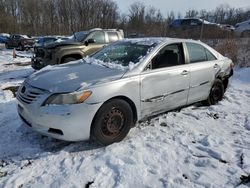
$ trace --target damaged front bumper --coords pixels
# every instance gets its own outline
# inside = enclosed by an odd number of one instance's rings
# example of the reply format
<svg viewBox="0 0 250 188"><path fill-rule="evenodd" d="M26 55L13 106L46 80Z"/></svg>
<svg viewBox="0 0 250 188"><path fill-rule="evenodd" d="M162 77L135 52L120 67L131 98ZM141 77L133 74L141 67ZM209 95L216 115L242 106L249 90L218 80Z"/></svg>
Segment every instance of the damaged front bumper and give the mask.
<svg viewBox="0 0 250 188"><path fill-rule="evenodd" d="M89 104L81 103L83 104L65 105L55 105L41 106L39 107L31 105L24 104L18 100L17 110L18 108L18 113L25 125L26 125L33 130L42 134L43 135L49 136L57 139L69 141L75 141L88 140L90 137L90 132L92 121L95 115L101 104Z"/></svg>

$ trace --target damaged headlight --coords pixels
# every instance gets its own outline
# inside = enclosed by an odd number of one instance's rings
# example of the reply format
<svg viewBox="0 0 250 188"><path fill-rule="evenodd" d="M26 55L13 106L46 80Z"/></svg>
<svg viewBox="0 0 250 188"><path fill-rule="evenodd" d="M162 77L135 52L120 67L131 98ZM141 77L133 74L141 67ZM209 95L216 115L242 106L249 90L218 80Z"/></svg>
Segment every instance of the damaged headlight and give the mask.
<svg viewBox="0 0 250 188"><path fill-rule="evenodd" d="M90 91L83 91L79 92L68 93L60 94L56 94L52 95L44 102L43 106L50 105L56 105L73 104L78 104L83 102L93 93Z"/></svg>

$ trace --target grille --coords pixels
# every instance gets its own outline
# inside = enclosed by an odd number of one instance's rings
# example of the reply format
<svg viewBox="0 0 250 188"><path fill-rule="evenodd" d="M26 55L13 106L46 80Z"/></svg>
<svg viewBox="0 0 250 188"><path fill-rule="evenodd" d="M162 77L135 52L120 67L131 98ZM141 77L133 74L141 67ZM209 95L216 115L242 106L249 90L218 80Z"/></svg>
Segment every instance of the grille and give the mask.
<svg viewBox="0 0 250 188"><path fill-rule="evenodd" d="M22 85L17 94L17 99L22 102L28 104L30 104L35 101L42 95L46 92L45 91L37 88L35 88L27 84L23 85Z"/></svg>
<svg viewBox="0 0 250 188"><path fill-rule="evenodd" d="M36 57L42 57L42 59L45 55L45 54L44 50L40 48L36 48L35 51Z"/></svg>

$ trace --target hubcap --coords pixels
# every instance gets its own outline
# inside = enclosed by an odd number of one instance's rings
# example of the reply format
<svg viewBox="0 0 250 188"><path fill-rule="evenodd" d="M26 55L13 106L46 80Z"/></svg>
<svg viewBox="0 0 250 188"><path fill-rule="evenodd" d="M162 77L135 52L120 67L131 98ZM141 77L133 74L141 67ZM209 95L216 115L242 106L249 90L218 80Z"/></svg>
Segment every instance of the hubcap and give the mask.
<svg viewBox="0 0 250 188"><path fill-rule="evenodd" d="M122 112L118 109L116 108L112 108L106 115L104 119L104 121L102 125L102 131L105 136L115 136L119 135L121 131L124 126L124 116Z"/></svg>

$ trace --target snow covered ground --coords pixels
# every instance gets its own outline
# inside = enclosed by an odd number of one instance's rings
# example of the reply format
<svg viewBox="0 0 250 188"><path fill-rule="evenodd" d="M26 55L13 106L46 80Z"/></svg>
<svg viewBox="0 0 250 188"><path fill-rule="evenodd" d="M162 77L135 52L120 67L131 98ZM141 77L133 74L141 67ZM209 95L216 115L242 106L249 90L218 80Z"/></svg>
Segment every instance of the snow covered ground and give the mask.
<svg viewBox="0 0 250 188"><path fill-rule="evenodd" d="M18 85L33 71L29 64L30 58L18 58L13 60L11 50L0 50L0 154L0 187L132 187L234 187L250 187L250 175L250 68L239 69L235 73L224 99L218 105L207 107L196 105L160 115L140 124L133 128L125 140L106 147L102 147L94 143L88 142L71 143L44 137L24 127L16 111L16 100L13 93Z"/></svg>

